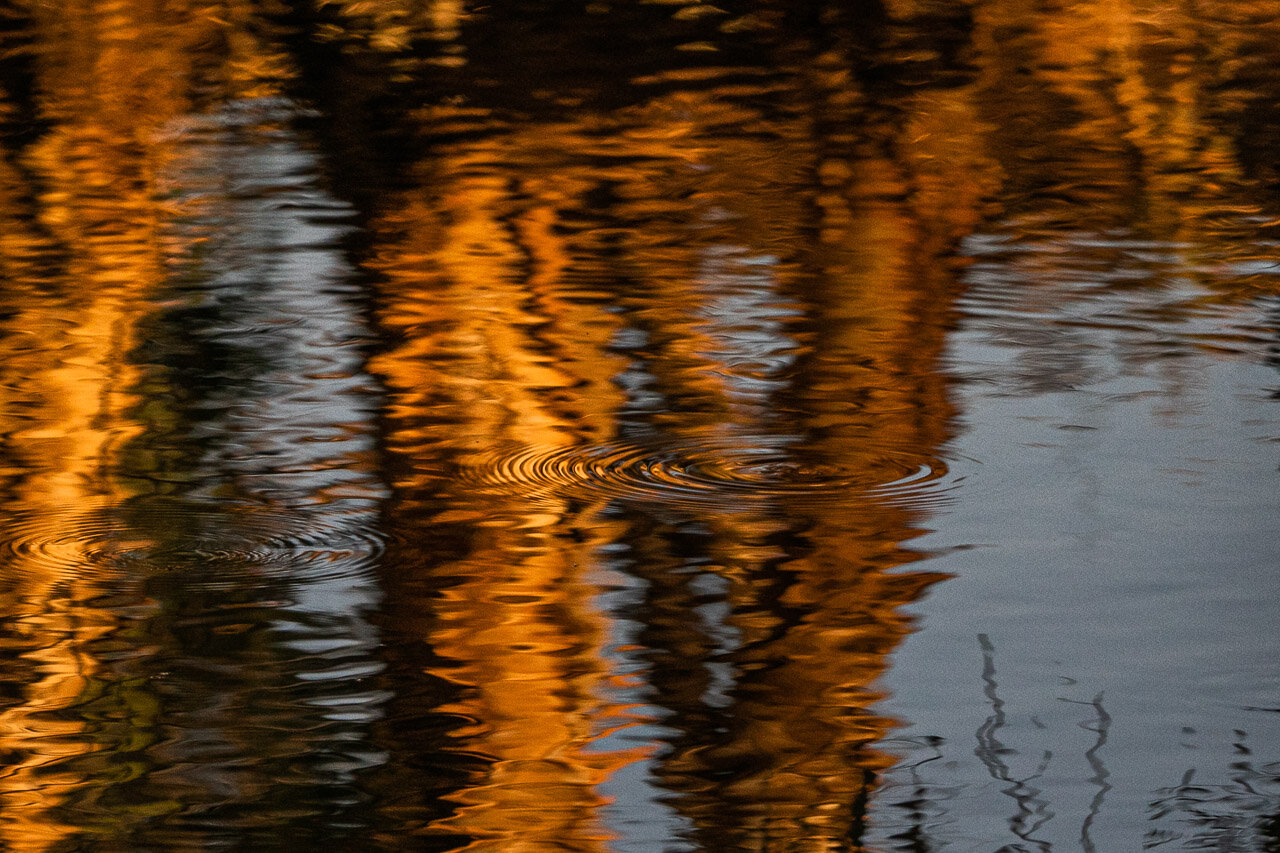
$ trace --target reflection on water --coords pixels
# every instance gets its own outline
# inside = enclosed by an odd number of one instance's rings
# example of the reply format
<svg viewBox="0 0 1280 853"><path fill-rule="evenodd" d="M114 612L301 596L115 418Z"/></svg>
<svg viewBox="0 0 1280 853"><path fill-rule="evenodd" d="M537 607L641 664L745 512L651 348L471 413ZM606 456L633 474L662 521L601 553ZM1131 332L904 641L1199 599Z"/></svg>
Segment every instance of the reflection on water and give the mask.
<svg viewBox="0 0 1280 853"><path fill-rule="evenodd" d="M332 839L345 849L663 851L1278 849L1275 634L1274 411L1277 291L1277 18L1267 2L1070 2L1043 9L1001 0L584 4L420 2L81 4L23 2L6 14L0 39L0 476L4 699L0 703L0 835L7 850L287 848Z"/></svg>

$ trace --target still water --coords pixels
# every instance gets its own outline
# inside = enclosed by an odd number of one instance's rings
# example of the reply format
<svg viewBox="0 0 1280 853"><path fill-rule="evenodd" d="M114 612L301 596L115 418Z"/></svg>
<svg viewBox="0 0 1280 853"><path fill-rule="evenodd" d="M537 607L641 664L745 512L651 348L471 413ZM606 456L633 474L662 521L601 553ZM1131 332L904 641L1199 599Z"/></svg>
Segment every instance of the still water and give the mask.
<svg viewBox="0 0 1280 853"><path fill-rule="evenodd" d="M542 851L1280 851L1280 108L1280 12L1272 0L880 0L575 2L13 0L0 23L0 845L15 851L313 850Z"/></svg>

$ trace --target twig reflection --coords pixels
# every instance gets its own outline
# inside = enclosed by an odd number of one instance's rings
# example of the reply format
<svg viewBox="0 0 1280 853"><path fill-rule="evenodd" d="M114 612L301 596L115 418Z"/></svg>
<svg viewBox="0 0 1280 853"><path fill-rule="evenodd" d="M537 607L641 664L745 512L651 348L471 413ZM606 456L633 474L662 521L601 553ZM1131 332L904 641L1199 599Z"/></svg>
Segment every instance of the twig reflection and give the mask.
<svg viewBox="0 0 1280 853"><path fill-rule="evenodd" d="M1233 747L1241 759L1232 763L1229 782L1216 784L1197 780L1198 769L1194 767L1186 769L1177 785L1157 790L1159 796L1150 803L1148 818L1152 826L1145 834L1144 847L1149 850L1180 841L1184 849L1274 852L1280 850L1280 761L1257 766L1249 757L1254 753L1246 744L1247 732L1236 729Z"/></svg>
<svg viewBox="0 0 1280 853"><path fill-rule="evenodd" d="M1082 824L1080 838L1082 849L1088 853L1095 853L1096 847L1091 836L1091 830L1099 814L1106 795L1111 789L1109 782L1110 774L1100 756L1101 748L1106 744L1112 719L1102 705L1103 694L1100 693L1089 703L1064 698L1060 701L1092 706L1096 714L1096 720L1080 723L1081 728L1097 733L1097 739L1091 748L1085 752L1085 757L1095 774L1088 780L1099 788L1090 802L1089 810Z"/></svg>
<svg viewBox="0 0 1280 853"><path fill-rule="evenodd" d="M1017 807L1016 813L1009 821L1010 830L1021 839L1044 851L1052 849L1047 842L1035 839L1031 836L1054 816L1047 801L1039 796L1041 791L1028 783L1043 776L1052 757L1052 751L1046 750L1040 763L1033 773L1023 778L1015 778L1001 756L1018 753L1005 745L997 738L997 732L1006 725L1003 701L998 697L994 656L995 648L987 634L979 634L978 639L983 651L983 673L984 693L991 703L992 713L976 732L978 746L974 752L993 778L1010 784L1001 791L1013 799Z"/></svg>

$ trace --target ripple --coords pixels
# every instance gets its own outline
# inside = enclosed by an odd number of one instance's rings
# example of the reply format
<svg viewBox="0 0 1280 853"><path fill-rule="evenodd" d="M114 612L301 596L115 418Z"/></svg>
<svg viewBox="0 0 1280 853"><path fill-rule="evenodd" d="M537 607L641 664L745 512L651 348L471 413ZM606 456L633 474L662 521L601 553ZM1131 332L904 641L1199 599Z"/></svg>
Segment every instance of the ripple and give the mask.
<svg viewBox="0 0 1280 853"><path fill-rule="evenodd" d="M525 497L602 497L730 509L775 501L788 503L836 502L857 496L880 501L916 502L946 489L947 468L940 460L887 450L869 452L848 464L809 459L802 454L763 441L757 444L702 443L687 445L611 443L554 447L511 445L472 457L460 476L465 483L492 493L517 493Z"/></svg>
<svg viewBox="0 0 1280 853"><path fill-rule="evenodd" d="M380 535L368 525L368 512L323 515L261 507L240 511L202 507L151 506L143 508L112 507L64 512L20 512L11 517L0 536L0 558L21 573L75 574L154 574L183 571L197 584L221 586L247 577L315 580L359 574L377 560L384 547Z"/></svg>

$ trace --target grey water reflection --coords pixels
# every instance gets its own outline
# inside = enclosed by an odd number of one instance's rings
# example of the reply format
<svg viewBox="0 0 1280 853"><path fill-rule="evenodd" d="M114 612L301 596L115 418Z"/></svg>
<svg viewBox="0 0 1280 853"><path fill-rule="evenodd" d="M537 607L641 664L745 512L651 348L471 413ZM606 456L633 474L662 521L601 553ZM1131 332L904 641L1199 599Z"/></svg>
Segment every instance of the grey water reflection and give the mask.
<svg viewBox="0 0 1280 853"><path fill-rule="evenodd" d="M346 0L318 3L19 2L0 21L0 643L0 845L12 850L240 849L684 851L1277 849L1280 640L1275 631L1277 376L1277 18L1270 2L914 0L591 3Z"/></svg>

